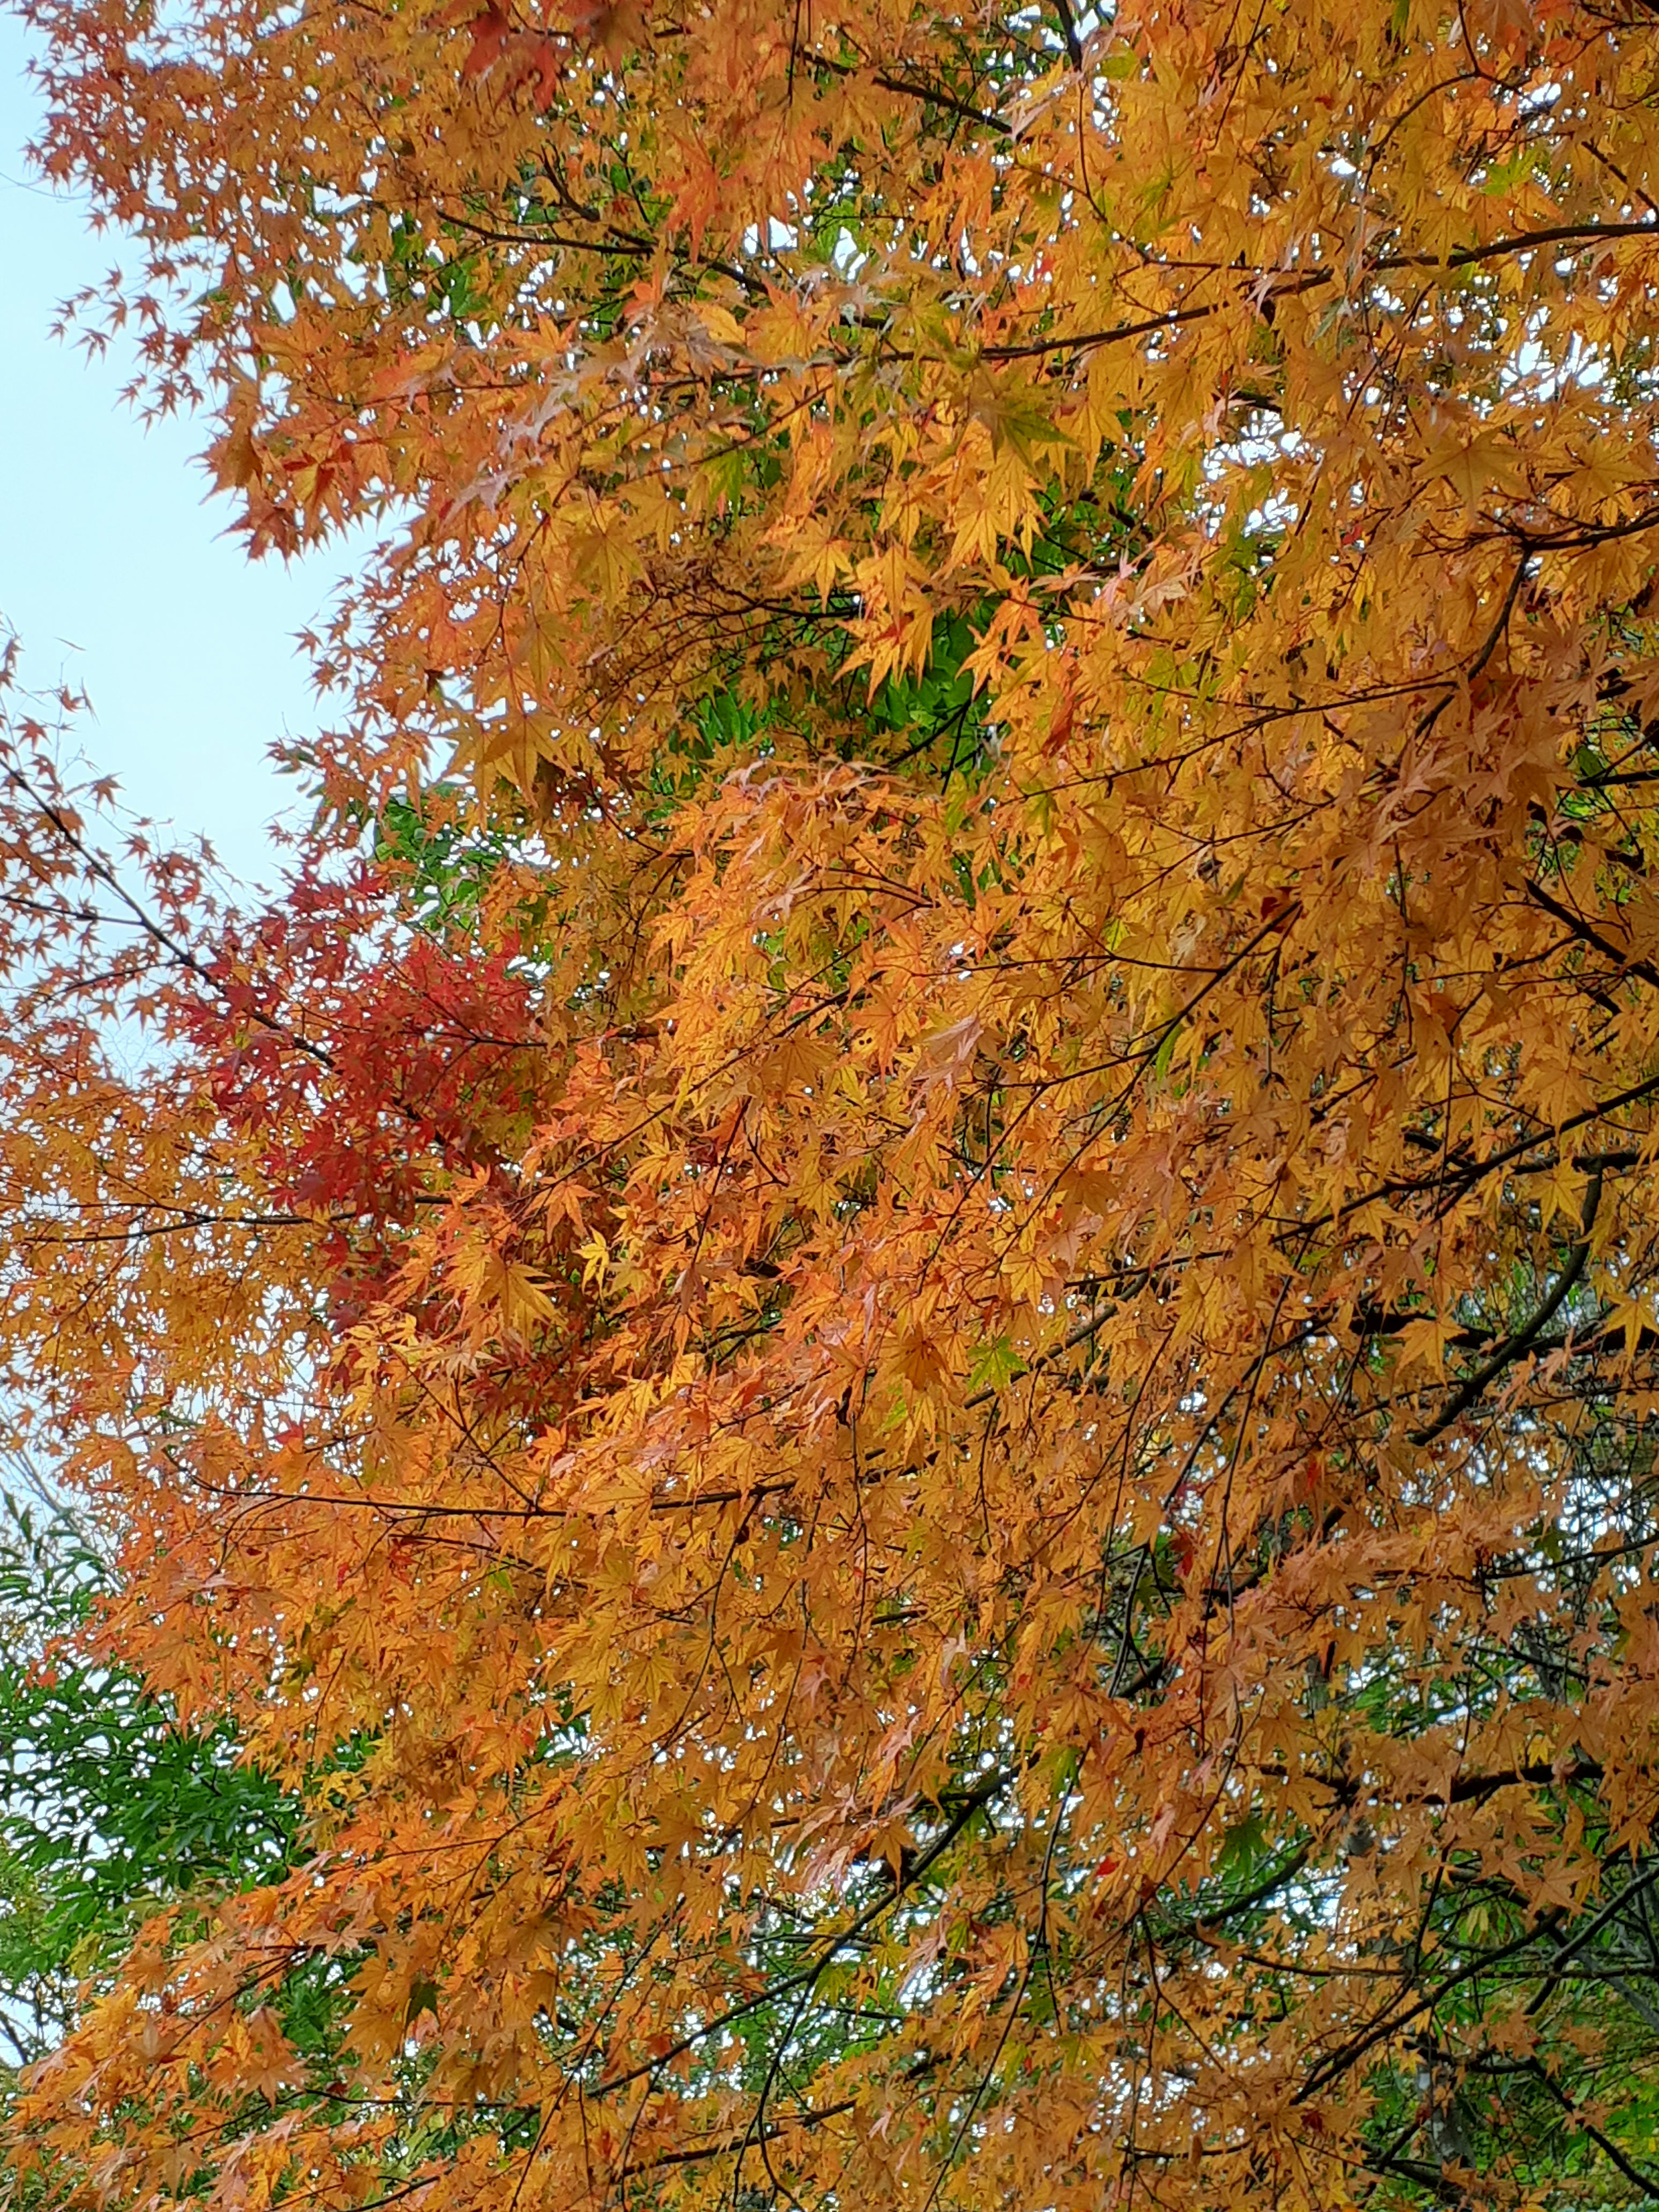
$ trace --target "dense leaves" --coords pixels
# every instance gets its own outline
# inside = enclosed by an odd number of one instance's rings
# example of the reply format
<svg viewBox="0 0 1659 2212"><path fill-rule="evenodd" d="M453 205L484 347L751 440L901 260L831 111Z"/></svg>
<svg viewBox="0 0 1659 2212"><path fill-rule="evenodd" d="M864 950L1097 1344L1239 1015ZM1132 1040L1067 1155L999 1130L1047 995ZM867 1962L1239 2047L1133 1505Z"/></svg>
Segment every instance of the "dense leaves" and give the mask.
<svg viewBox="0 0 1659 2212"><path fill-rule="evenodd" d="M1659 1344L1659 638L1655 623L1659 23L1638 6L1392 0L965 15L887 3L278 8L34 0L55 105L46 160L147 241L150 283L125 301L156 403L206 393L253 544L290 548L368 513L389 536L319 649L343 726L301 759L320 807L286 897L258 914L216 908L200 869L107 831L20 726L4 838L6 1403L125 1534L106 1647L198 1727L227 1726L304 1809L292 1870L157 1922L18 2105L17 2157L76 2202L140 2205L988 2205L1636 2202L1659 2193L1659 1502L1653 1358Z"/></svg>
<svg viewBox="0 0 1659 2212"><path fill-rule="evenodd" d="M9 1495L0 1530L0 2027L9 2064L39 2059L53 2048L73 2018L82 1985L110 1978L140 1923L159 1907L191 1889L267 1880L281 1869L290 1838L289 1809L271 1784L237 1765L236 1747L222 1725L207 1734L183 1732L131 1674L76 1660L67 1644L82 1628L108 1577L105 1558L62 1506Z"/></svg>

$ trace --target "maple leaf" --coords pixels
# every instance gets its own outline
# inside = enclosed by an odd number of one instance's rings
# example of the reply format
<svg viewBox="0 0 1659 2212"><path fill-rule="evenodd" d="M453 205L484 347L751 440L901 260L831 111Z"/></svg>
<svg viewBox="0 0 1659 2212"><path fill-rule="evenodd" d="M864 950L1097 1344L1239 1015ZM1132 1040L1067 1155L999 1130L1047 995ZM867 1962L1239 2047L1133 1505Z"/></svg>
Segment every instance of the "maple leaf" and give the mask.
<svg viewBox="0 0 1659 2212"><path fill-rule="evenodd" d="M469 82L486 75L499 61L516 31L510 17L500 8L491 3L480 11L471 21L471 41L461 70L463 82Z"/></svg>

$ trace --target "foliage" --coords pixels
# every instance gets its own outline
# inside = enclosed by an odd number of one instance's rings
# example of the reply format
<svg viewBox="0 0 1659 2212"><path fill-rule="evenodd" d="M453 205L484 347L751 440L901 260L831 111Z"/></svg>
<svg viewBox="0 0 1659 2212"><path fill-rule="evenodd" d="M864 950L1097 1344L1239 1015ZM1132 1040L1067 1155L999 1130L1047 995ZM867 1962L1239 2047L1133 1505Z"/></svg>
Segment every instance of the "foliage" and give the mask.
<svg viewBox="0 0 1659 2212"><path fill-rule="evenodd" d="M151 283L128 301L155 404L207 392L253 546L289 549L369 513L392 532L319 651L345 726L305 760L321 810L284 898L239 915L150 842L109 858L38 730L15 728L3 836L4 1402L125 1534L106 1647L196 1727L227 1725L302 1807L306 1850L288 1871L156 1921L19 2105L15 2158L70 2200L104 2206L981 2206L1620 2203L1659 2196L1659 1480L1654 1462L1659 1277L1659 640L1655 586L1659 20L1626 0L1281 0L1264 9L1127 0L1113 13L569 0L300 10L242 0L32 0L55 105L45 161L147 240ZM111 1015L150 1026L137 1073L115 1053Z"/></svg>
<svg viewBox="0 0 1659 2212"><path fill-rule="evenodd" d="M280 1870L290 1837L287 1806L272 1784L234 1764L235 1746L223 1723L206 1733L181 1732L131 1674L76 1659L70 1647L108 1580L106 1558L67 1510L8 1495L0 1504L0 2030L15 2063L38 2060L54 2047L74 2017L78 1986L90 1978L108 1981L137 1927L162 1905L201 1884L268 1880Z"/></svg>

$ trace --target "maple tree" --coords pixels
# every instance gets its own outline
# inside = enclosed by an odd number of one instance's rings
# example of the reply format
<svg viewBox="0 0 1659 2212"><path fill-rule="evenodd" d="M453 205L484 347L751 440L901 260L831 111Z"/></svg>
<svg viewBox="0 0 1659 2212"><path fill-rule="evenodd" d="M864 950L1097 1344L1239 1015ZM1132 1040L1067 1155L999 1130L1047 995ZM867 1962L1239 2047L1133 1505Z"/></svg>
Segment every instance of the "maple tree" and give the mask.
<svg viewBox="0 0 1659 2212"><path fill-rule="evenodd" d="M317 653L348 702L338 736L295 757L319 805L282 899L242 910L151 838L116 852L27 717L13 730L4 830L6 1402L124 1534L101 1646L295 1801L284 1863L164 1908L15 2103L11 2136L30 2186L97 2204L569 2206L1632 2202L1659 2195L1659 1587L1654 1445L1659 1063L1659 635L1655 599L1659 19L1627 0L1024 9L412 3L382 9L32 0L53 109L44 161L143 241L147 279L118 293L153 404L216 407L216 465L258 549L290 550L368 515L388 533Z"/></svg>

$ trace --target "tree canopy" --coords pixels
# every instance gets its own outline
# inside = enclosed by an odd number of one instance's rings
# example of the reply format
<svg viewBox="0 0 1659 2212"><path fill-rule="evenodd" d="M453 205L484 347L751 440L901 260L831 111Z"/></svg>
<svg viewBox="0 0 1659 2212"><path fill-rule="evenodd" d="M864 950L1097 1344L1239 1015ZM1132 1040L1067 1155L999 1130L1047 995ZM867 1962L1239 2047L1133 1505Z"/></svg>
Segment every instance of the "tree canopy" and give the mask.
<svg viewBox="0 0 1659 2212"><path fill-rule="evenodd" d="M76 779L20 707L1 826L0 1372L8 1417L121 1534L95 1650L282 1796L282 1856L176 1885L15 2103L10 2140L27 2187L85 2206L882 2209L1626 2204L1659 2197L1659 18L1637 0L1125 0L1113 11L757 1L30 1L52 106L43 161L143 241L144 269L104 304L137 343L146 403L213 410L213 464L259 551L376 519L385 538L314 647L338 727L292 757L316 808L280 897L239 902Z"/></svg>

